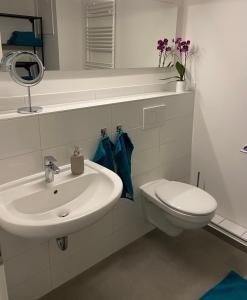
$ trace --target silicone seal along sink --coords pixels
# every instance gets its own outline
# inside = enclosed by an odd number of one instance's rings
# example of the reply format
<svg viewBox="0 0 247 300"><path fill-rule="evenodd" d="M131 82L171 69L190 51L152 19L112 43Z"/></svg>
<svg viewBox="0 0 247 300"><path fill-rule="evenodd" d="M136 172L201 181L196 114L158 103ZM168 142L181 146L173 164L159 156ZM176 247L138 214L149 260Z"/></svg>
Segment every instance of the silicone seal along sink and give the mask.
<svg viewBox="0 0 247 300"><path fill-rule="evenodd" d="M45 182L44 172L20 179L0 186L0 224L3 229L15 235L27 238L59 238L84 228L95 222L111 210L121 195L122 189L122 182L118 175L111 171L93 162L86 160L84 174L77 176L71 175L70 166L61 167L61 173L55 176L54 182L50 183Z"/></svg>

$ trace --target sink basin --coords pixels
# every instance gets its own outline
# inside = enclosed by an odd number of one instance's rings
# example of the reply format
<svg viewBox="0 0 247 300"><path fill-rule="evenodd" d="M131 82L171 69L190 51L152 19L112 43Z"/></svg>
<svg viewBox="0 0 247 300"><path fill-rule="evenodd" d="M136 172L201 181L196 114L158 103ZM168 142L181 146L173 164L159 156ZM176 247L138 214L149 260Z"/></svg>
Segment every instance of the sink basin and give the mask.
<svg viewBox="0 0 247 300"><path fill-rule="evenodd" d="M106 214L114 205L120 197L122 190L122 181L115 173L93 162L86 160L84 174L77 176L72 175L70 169L70 165L61 167L61 173L55 176L54 182L50 183L45 182L44 172L40 173L12 182L0 186L0 226L7 231L16 235L27 238L57 238L62 237L79 230L95 222Z"/></svg>

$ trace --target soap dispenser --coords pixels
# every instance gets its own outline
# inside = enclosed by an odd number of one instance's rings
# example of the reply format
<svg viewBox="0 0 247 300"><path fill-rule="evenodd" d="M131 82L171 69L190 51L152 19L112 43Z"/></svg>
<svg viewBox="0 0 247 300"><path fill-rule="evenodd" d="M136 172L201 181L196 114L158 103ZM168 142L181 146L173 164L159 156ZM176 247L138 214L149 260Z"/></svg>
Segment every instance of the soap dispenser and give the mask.
<svg viewBox="0 0 247 300"><path fill-rule="evenodd" d="M84 173L84 157L85 156L81 155L80 150L78 146L75 146L74 152L72 156L71 157L71 171L73 175L80 175Z"/></svg>

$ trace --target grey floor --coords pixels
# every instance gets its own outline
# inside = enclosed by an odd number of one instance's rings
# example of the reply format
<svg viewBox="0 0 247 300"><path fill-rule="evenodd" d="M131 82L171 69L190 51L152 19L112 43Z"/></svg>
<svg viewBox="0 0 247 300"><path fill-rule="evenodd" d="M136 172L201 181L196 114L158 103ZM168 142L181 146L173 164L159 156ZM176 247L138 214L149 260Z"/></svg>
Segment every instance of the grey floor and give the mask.
<svg viewBox="0 0 247 300"><path fill-rule="evenodd" d="M246 254L222 241L213 235L203 230L187 232L176 238L171 238L159 231L155 230L92 268L73 280L41 299L44 300L197 300L200 296L224 277L229 271L234 270L243 276L247 277L247 254Z"/></svg>

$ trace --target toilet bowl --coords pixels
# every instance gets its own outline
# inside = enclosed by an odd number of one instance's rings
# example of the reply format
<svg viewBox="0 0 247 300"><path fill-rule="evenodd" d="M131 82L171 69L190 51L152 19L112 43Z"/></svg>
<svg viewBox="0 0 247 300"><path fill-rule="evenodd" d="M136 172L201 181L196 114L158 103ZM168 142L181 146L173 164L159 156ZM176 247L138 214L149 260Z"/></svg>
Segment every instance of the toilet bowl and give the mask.
<svg viewBox="0 0 247 300"><path fill-rule="evenodd" d="M174 181L169 181L165 179L161 179L147 183L140 187L145 211L148 221L166 233L171 236L177 236L187 229L198 229L207 225L214 216L217 206L216 200L206 192L198 188L188 184Z"/></svg>

